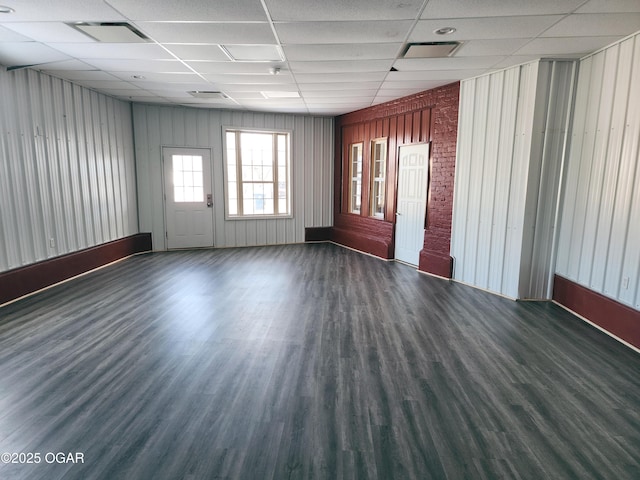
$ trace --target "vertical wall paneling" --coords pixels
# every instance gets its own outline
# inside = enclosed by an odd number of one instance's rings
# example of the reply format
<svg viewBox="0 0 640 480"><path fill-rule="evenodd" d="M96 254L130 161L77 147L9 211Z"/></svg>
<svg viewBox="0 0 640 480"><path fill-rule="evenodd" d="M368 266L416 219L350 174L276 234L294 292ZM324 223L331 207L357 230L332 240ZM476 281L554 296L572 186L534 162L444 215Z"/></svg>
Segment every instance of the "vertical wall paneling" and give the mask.
<svg viewBox="0 0 640 480"><path fill-rule="evenodd" d="M333 118L221 110L206 110L183 107L168 107L137 104L132 107L135 136L138 199L141 230L152 231L154 239L165 239L165 233L161 151L163 146L211 148L214 204L212 211L214 218L214 245L218 247L247 246L304 242L305 227L331 226L333 218ZM292 132L291 141L293 218L274 219L225 220L225 192L223 163L224 159L222 130L225 126L267 129L286 129ZM164 240L156 241L153 248L164 249Z"/></svg>
<svg viewBox="0 0 640 480"><path fill-rule="evenodd" d="M566 182L566 193L563 200L556 270L558 274L584 287L636 309L640 308L640 171L639 163L640 147L640 91L637 87L640 83L640 34L636 34L581 60Z"/></svg>
<svg viewBox="0 0 640 480"><path fill-rule="evenodd" d="M463 81L461 87L461 110L458 137L452 244L452 255L455 260L453 278L513 298L549 298L558 191L560 183L560 170L564 156L567 121L571 105L575 62L538 61Z"/></svg>
<svg viewBox="0 0 640 480"><path fill-rule="evenodd" d="M0 118L0 197L3 206L0 218L0 271L6 271L138 233L135 189L121 187L134 184L135 174L130 105L59 79L28 69L11 72L0 71L0 86L3 93L3 105Z"/></svg>

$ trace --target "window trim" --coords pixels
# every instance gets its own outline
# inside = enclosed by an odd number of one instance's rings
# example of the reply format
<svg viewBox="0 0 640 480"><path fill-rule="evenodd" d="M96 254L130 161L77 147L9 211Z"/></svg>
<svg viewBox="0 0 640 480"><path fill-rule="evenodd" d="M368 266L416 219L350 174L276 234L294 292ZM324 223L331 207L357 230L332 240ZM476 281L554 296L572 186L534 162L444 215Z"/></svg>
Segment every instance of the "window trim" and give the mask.
<svg viewBox="0 0 640 480"><path fill-rule="evenodd" d="M376 219L385 219L386 200L387 180L387 169L388 147L388 137L380 137L370 140L371 152L369 170L370 171L369 200L369 217ZM374 176L376 159L374 154L376 145L381 145L384 147L381 161L383 174L382 177L377 178ZM376 200L374 187L376 182L382 183L383 213L377 213L375 207Z"/></svg>
<svg viewBox="0 0 640 480"><path fill-rule="evenodd" d="M223 176L224 208L225 220L235 221L240 220L271 220L288 219L294 217L293 191L293 176L292 143L293 131L286 129L258 128L250 128L234 126L222 126L223 162ZM284 214L246 214L233 215L229 214L229 188L227 134L230 132L243 133L254 133L278 135L286 135L287 139L287 157L286 162L287 176L286 183L288 208L289 212ZM237 168L236 178L238 182L238 194L241 189L241 162L236 162ZM278 168L277 159L274 168L274 196L277 192ZM240 193L238 196L238 206L241 207L243 199ZM275 203L279 200L274 197L274 210L276 207ZM274 151L278 148L274 141ZM238 147L237 152L242 151Z"/></svg>
<svg viewBox="0 0 640 480"><path fill-rule="evenodd" d="M356 215L362 215L363 178L364 156L364 141L349 144L348 156L349 168L349 175L348 179L349 183L348 190L348 213ZM354 147L359 147L360 153L359 164L360 162L360 175L358 176L353 174L353 165L354 167L353 155ZM353 187L354 181L358 182L358 179L360 184L360 208L356 210L354 207L354 200Z"/></svg>

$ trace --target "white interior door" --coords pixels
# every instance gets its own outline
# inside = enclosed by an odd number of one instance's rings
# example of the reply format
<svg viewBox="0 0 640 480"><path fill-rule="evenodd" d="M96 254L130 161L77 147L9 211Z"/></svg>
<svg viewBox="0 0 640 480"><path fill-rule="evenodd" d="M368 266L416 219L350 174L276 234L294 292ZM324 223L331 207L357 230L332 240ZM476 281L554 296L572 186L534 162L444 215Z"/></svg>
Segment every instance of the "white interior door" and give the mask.
<svg viewBox="0 0 640 480"><path fill-rule="evenodd" d="M417 266L419 262L419 254L423 247L425 218L427 201L429 144L404 145L399 148L399 158L395 237L395 259Z"/></svg>
<svg viewBox="0 0 640 480"><path fill-rule="evenodd" d="M163 153L165 180L165 203L167 249L209 247L213 246L213 225L211 165L210 150L206 149L182 148L163 148Z"/></svg>

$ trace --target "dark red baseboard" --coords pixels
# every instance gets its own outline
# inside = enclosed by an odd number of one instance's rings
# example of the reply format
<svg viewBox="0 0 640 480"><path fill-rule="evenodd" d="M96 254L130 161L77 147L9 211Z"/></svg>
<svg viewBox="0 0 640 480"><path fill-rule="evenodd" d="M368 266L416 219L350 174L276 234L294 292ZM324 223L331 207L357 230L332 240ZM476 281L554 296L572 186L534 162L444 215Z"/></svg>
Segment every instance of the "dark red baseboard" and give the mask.
<svg viewBox="0 0 640 480"><path fill-rule="evenodd" d="M99 267L133 254L152 250L151 233L141 233L135 235L36 263L0 273L0 305Z"/></svg>
<svg viewBox="0 0 640 480"><path fill-rule="evenodd" d="M633 346L640 348L640 312L575 283L561 276L555 275L554 279L553 300L573 311Z"/></svg>
<svg viewBox="0 0 640 480"><path fill-rule="evenodd" d="M332 227L306 227L305 230L305 242L310 242L327 241L331 240Z"/></svg>
<svg viewBox="0 0 640 480"><path fill-rule="evenodd" d="M453 260L449 255L444 255L427 251L423 249L420 253L419 264L418 270L447 278L452 278Z"/></svg>
<svg viewBox="0 0 640 480"><path fill-rule="evenodd" d="M393 258L392 249L390 243L385 239L367 235L360 232L353 231L334 227L331 232L331 241L357 250L363 252L386 259Z"/></svg>

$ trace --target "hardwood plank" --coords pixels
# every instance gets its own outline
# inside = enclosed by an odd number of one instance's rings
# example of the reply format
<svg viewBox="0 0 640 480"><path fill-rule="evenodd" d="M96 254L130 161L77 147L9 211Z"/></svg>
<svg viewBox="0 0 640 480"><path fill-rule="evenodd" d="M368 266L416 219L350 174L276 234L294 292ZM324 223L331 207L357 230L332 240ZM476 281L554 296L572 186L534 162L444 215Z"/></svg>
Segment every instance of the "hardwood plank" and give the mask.
<svg viewBox="0 0 640 480"><path fill-rule="evenodd" d="M405 265L378 260L329 243L255 248L152 253L131 258L0 309L0 452L83 452L84 464L0 464L0 478L33 479L263 479L388 479L602 478L635 479L640 472L640 356L553 304L514 302L454 283L421 275Z"/></svg>

